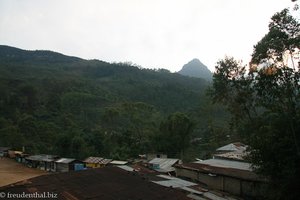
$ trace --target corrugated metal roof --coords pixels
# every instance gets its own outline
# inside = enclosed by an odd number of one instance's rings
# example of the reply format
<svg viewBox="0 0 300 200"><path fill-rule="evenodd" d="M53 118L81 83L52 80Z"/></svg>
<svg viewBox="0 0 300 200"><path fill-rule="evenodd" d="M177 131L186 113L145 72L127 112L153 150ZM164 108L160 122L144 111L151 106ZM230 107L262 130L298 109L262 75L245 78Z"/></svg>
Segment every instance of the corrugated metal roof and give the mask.
<svg viewBox="0 0 300 200"><path fill-rule="evenodd" d="M76 160L72 158L62 158L54 162L59 163L66 163L64 164L70 163Z"/></svg>
<svg viewBox="0 0 300 200"><path fill-rule="evenodd" d="M181 189L192 193L195 194L201 195L204 193L199 191L198 191L194 189L187 187L182 187Z"/></svg>
<svg viewBox="0 0 300 200"><path fill-rule="evenodd" d="M111 162L113 160L111 159L104 159L102 160L98 163L105 165Z"/></svg>
<svg viewBox="0 0 300 200"><path fill-rule="evenodd" d="M89 157L85 159L84 162L87 163L97 163L95 164L101 163L101 161L105 158L97 157Z"/></svg>
<svg viewBox="0 0 300 200"><path fill-rule="evenodd" d="M174 177L163 175L158 175L158 177L164 178L168 180L158 181L151 181L153 182L160 185L167 187L179 188L186 191L196 194L198 194L200 195L204 193L188 187L192 186L196 186L197 184L192 182L181 179Z"/></svg>
<svg viewBox="0 0 300 200"><path fill-rule="evenodd" d="M135 170L131 167L126 165L122 165L118 166L118 167L124 170L132 172L133 171Z"/></svg>
<svg viewBox="0 0 300 200"><path fill-rule="evenodd" d="M207 200L207 198L204 198L199 196L192 193L190 194L188 194L187 197L188 197L195 200Z"/></svg>
<svg viewBox="0 0 300 200"><path fill-rule="evenodd" d="M252 171L251 164L249 163L237 161L230 160L218 159L210 159L206 160L193 162L196 163L200 164L209 165L215 167L228 168L232 168L241 170Z"/></svg>
<svg viewBox="0 0 300 200"><path fill-rule="evenodd" d="M29 156L25 158L26 160L39 161L51 162L58 158L58 156L54 155L38 154L40 155L35 155Z"/></svg>
<svg viewBox="0 0 300 200"><path fill-rule="evenodd" d="M209 199L214 200L227 200L227 198L224 198L216 195L210 192L206 192L202 195Z"/></svg>
<svg viewBox="0 0 300 200"><path fill-rule="evenodd" d="M149 160L149 164L157 165L160 166L156 169L153 169L159 172L170 172L175 170L176 169L172 167L175 163L179 161L179 159L163 158L155 158L150 161Z"/></svg>
<svg viewBox="0 0 300 200"><path fill-rule="evenodd" d="M119 165L124 165L128 163L127 161L122 161L114 160L110 162L110 164Z"/></svg>
<svg viewBox="0 0 300 200"><path fill-rule="evenodd" d="M247 147L247 146L239 142L235 142L237 143L232 143L224 146L217 149L215 150L218 151L245 151Z"/></svg>
<svg viewBox="0 0 300 200"><path fill-rule="evenodd" d="M190 200L186 196L186 194L177 190L167 189L161 186L148 181L142 176L137 173L133 175L117 167L106 167L99 169L87 170L83 170L79 172L72 171L67 173L60 173L41 176L30 179L24 183L5 186L0 189L4 192L19 193L25 191L25 193L31 193L33 188L37 193L41 193L45 191L53 191L59 195L59 199L128 199L137 200L141 199L146 200L160 199L167 200Z"/></svg>
<svg viewBox="0 0 300 200"><path fill-rule="evenodd" d="M172 179L160 181L153 181L153 182L158 184L161 185L168 187L173 186L171 187L178 188L187 187L197 185L197 184L192 182L186 181L178 178L174 178Z"/></svg>
<svg viewBox="0 0 300 200"><path fill-rule="evenodd" d="M221 165L211 165L199 162L195 163L188 163L174 166L179 169L184 169L194 171L194 170L206 174L226 176L232 177L245 180L258 181L264 181L266 180L260 177L252 171L248 169L241 169L241 167L237 168L229 167L224 165L224 163ZM236 161L230 161L233 162L238 162Z"/></svg>
<svg viewBox="0 0 300 200"><path fill-rule="evenodd" d="M173 167L167 167L169 168L158 169L154 169L155 171L163 173L166 173L175 171L175 168Z"/></svg>

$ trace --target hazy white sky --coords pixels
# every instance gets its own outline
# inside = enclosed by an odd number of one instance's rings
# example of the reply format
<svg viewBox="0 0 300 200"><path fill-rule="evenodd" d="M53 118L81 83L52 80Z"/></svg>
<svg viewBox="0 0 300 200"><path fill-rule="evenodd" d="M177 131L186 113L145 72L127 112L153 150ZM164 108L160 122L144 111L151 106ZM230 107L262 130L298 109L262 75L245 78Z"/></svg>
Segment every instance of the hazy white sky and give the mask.
<svg viewBox="0 0 300 200"><path fill-rule="evenodd" d="M98 59L110 62L121 62L130 61L147 68L166 68L173 72L180 70L183 65L194 58L198 58L213 71L215 63L226 55L233 56L237 59L242 59L246 64L249 60L254 46L268 31L268 24L272 15L286 7L292 6L291 0L0 0L0 44L14 46L20 48L33 50L40 49L55 51L88 59Z"/></svg>

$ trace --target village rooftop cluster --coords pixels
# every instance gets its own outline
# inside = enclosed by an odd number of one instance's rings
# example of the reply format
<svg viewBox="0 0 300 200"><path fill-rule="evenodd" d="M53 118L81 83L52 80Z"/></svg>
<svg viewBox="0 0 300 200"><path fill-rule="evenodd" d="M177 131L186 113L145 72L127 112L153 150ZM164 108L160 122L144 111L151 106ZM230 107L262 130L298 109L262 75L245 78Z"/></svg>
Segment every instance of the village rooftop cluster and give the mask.
<svg viewBox="0 0 300 200"><path fill-rule="evenodd" d="M74 158L63 158L59 156L42 154L38 155L29 155L20 151L15 151L7 147L0 147L0 156L4 157L8 157L31 168L36 168L50 172L48 174L30 179L30 184L26 181L21 183L9 185L0 188L1 191L30 191L33 186L35 191L46 192L53 191L57 192L62 199L71 199L70 195L75 197L75 199L110 199L109 195L117 195L124 196L129 195L130 199L154 199L146 197L158 193L164 197L164 199L173 198L175 193L177 195L175 199L234 199L257 197L261 195L262 189L267 181L254 173L251 164L245 161L244 158L247 154L247 146L239 142L226 145L217 149L214 155L211 159L203 160L198 159L194 162L184 163L179 159L175 158L169 158L164 154L152 154L142 155L133 161L123 161L97 157L89 157L83 160L79 160ZM130 187L130 185L139 185L141 191Z"/></svg>

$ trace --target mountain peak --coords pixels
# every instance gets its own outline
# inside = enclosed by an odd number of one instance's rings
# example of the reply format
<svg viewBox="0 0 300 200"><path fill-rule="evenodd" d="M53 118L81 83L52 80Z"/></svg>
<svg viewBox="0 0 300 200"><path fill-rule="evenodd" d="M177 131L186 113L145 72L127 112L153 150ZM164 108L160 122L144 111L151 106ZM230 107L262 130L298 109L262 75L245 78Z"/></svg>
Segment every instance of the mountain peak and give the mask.
<svg viewBox="0 0 300 200"><path fill-rule="evenodd" d="M202 78L206 80L211 81L212 77L212 73L208 68L208 67L203 64L199 59L195 58L194 58L182 67L182 68L178 73L182 75L193 77Z"/></svg>

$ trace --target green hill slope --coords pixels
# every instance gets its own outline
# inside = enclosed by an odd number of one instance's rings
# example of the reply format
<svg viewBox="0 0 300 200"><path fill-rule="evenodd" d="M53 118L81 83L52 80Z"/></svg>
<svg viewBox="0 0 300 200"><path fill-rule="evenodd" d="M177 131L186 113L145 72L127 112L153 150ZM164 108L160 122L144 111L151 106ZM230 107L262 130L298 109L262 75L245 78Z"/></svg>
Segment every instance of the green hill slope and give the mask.
<svg viewBox="0 0 300 200"><path fill-rule="evenodd" d="M159 130L161 120L170 114L178 111L188 113L196 110L200 107L204 108L207 103L205 92L208 84L204 79L186 77L178 74L169 73L165 70L153 70L141 68L122 63L109 63L97 60L86 60L49 51L28 51L6 46L0 46L0 134L1 138L0 145L20 148L24 146L29 153L53 153L65 156L83 157L91 154L107 156L117 158L123 158L143 152L156 151L152 144L152 139Z"/></svg>

